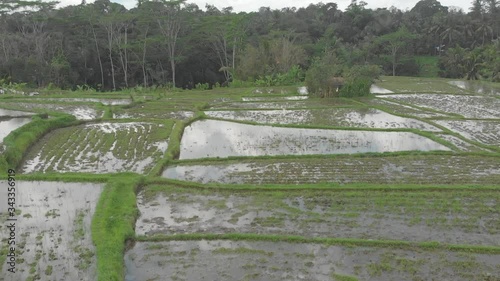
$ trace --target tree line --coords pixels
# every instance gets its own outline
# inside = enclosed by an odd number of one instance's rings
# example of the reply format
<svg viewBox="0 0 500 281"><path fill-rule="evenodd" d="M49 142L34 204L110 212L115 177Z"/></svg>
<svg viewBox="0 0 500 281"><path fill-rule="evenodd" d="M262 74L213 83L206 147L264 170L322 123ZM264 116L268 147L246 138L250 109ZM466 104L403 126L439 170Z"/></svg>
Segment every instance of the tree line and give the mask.
<svg viewBox="0 0 500 281"><path fill-rule="evenodd" d="M103 0L55 9L57 2L44 2L40 0L4 0L0 5L0 83L25 83L31 87L53 87L72 89L85 87L103 90L115 90L133 87L208 87L247 83L267 85L288 84L303 81L306 74L319 76L327 71L328 77L351 75L353 69L375 73L374 66L378 66L381 72L388 75L419 75L422 69L419 57L437 61L440 76L456 78L500 80L500 3L495 0L473 0L469 12L444 6L437 0L421 0L412 9L402 11L394 7L388 8L368 9L365 2L353 0L343 12L335 3L311 4L304 8L284 8L276 11L263 6L256 12L234 12L231 6L220 10L209 4L203 10L182 0L138 0L136 7L128 9L117 3Z"/></svg>

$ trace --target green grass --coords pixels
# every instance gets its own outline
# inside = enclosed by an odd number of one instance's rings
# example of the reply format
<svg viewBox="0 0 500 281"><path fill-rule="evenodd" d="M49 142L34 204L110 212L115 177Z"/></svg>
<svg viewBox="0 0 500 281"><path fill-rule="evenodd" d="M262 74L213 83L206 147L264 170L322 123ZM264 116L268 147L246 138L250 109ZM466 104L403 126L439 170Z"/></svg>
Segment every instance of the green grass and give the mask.
<svg viewBox="0 0 500 281"><path fill-rule="evenodd" d="M144 178L131 174L122 174L114 177L107 183L97 204L96 210L92 222L92 238L96 247L97 261L97 275L99 281L120 281L124 279L124 266L123 255L125 251L126 241L131 239L135 236L134 228L135 222L138 215L138 211L136 203L136 192Z"/></svg>

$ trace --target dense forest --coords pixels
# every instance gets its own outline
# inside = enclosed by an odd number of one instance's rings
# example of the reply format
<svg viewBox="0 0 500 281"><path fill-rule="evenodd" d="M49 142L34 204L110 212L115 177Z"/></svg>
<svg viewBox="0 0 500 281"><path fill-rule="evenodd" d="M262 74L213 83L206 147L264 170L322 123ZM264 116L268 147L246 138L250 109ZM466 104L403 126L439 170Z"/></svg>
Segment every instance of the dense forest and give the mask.
<svg viewBox="0 0 500 281"><path fill-rule="evenodd" d="M310 4L307 8L285 8L278 10L262 7L257 12L235 13L230 6L221 10L208 4L204 9L184 1L138 0L136 7L129 10L122 5L105 0L99 0L88 4L83 0L80 5L56 8L57 2L6 0L0 4L0 84L23 83L31 87L55 87L65 89L88 88L103 90L115 90L133 87L163 87L204 88L244 83L271 85L293 83L303 80L306 74L327 77L348 76L351 69L364 70L359 66L368 66L369 71L376 72L374 65L387 75L422 75L500 81L500 3L495 0L473 0L469 12L443 6L437 0L421 0L411 10L403 11L393 7L373 10L366 8L366 3L354 0L343 12L335 3Z"/></svg>

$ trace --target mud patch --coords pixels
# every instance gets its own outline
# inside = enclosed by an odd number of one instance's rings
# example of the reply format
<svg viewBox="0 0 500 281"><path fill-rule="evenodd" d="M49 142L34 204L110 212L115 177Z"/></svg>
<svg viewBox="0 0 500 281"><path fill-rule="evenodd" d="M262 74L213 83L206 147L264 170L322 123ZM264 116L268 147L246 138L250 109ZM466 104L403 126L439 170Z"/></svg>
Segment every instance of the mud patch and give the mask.
<svg viewBox="0 0 500 281"><path fill-rule="evenodd" d="M156 279L167 280L293 280L313 280L324 281L331 280L336 275L347 275L354 276L360 280L415 280L419 278L426 280L437 279L470 280L476 277L498 276L500 270L496 265L498 256L482 254L467 254L445 251L419 251L379 248L332 246L313 244L294 244L283 242L221 241L223 240L207 241L144 242L138 243L125 255L126 273L125 281L152 280Z"/></svg>
<svg viewBox="0 0 500 281"><path fill-rule="evenodd" d="M388 184L404 183L427 184L466 184L470 183L493 184L500 182L500 170L497 157L473 157L428 155L428 156L395 157L331 158L304 159L258 160L221 163L211 163L204 165L181 165L168 167L163 173L164 177L175 179L206 183L255 184L297 184L331 182L336 183L365 183Z"/></svg>
<svg viewBox="0 0 500 281"><path fill-rule="evenodd" d="M311 129L302 129L249 125L223 121L209 120L203 120L196 122L185 128L181 144L180 159L191 159L211 157L278 155L334 154L345 154L367 152L380 152L418 150L424 151L433 150L448 150L450 149L431 140L412 133L404 132L385 132Z"/></svg>
<svg viewBox="0 0 500 281"><path fill-rule="evenodd" d="M0 280L96 280L96 267L95 248L92 242L90 225L97 201L103 188L102 185L83 183L37 182L22 182L17 182L17 199L18 209L22 211L18 216L17 227L17 248L19 252L17 263L17 272L13 274L7 271L7 266L3 267ZM0 202L0 212L5 212L6 208L6 199ZM5 199L7 189L0 188L0 198ZM0 228L3 238L8 229ZM0 185L8 186L4 180ZM5 217L5 213L0 214Z"/></svg>
<svg viewBox="0 0 500 281"><path fill-rule="evenodd" d="M44 137L29 152L23 167L24 172L48 172L52 171L65 172L81 172L102 173L131 171L140 173L147 172L158 160L162 158L167 148L172 122L168 125L151 123L97 123L59 129Z"/></svg>
<svg viewBox="0 0 500 281"><path fill-rule="evenodd" d="M396 95L381 95L380 98L388 98L394 100L429 108L448 113L457 114L467 118L494 118L492 119L500 118L500 100L494 97L478 96L457 95L437 94L398 94Z"/></svg>
<svg viewBox="0 0 500 281"><path fill-rule="evenodd" d="M418 120L396 116L376 109L366 108L334 108L330 109L289 110L253 110L245 111L241 110L237 111L206 111L205 114L210 117L233 120L250 121L267 124L293 124L316 125L321 125L337 127L378 128L393 129L409 128L435 132L441 130L427 123Z"/></svg>
<svg viewBox="0 0 500 281"><path fill-rule="evenodd" d="M460 134L464 137L468 139L480 142L484 144L489 145L500 146L500 121L488 121L466 120L435 120L436 123L445 127Z"/></svg>

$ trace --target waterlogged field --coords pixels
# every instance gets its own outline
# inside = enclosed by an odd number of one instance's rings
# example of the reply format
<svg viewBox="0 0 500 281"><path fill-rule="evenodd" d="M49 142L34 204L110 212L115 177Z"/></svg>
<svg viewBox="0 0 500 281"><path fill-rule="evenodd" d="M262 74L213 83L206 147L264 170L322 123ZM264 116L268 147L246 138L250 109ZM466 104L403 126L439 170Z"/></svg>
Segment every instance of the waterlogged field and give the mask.
<svg viewBox="0 0 500 281"><path fill-rule="evenodd" d="M38 103L34 100L30 100L30 102L14 101L10 101L4 104L5 107L21 110L36 112L59 112L74 115L77 119L82 120L91 120L99 118L103 116L105 110L95 107L94 105L90 104L72 102L50 103Z"/></svg>
<svg viewBox="0 0 500 281"><path fill-rule="evenodd" d="M389 240L401 240L415 242L435 241L456 244L500 245L500 222L496 219L500 213L500 204L497 191L447 190L429 192L425 190L358 190L286 191L236 192L229 190L224 191L196 190L158 186L150 186L138 195L138 206L141 214L136 223L136 234L141 235L154 236L160 234L199 233L250 233L292 235L298 235L306 237L326 237Z"/></svg>
<svg viewBox="0 0 500 281"><path fill-rule="evenodd" d="M381 97L422 107L454 114L460 115L466 118L475 118L496 119L500 119L500 99L492 97L480 96L459 95L437 94L396 94L392 95L379 96Z"/></svg>
<svg viewBox="0 0 500 281"><path fill-rule="evenodd" d="M332 183L362 183L395 184L413 183L418 184L462 184L467 183L498 184L500 180L500 157L457 156L443 155L412 155L414 156L384 157L310 157L299 159L287 158L244 160L202 162L195 164L179 164L168 167L163 173L164 177L172 179L204 183L247 184L298 184L331 182Z"/></svg>
<svg viewBox="0 0 500 281"><path fill-rule="evenodd" d="M500 120L496 121L476 120L436 120L435 122L451 130L460 134L466 138L472 140L482 143L487 145L500 146Z"/></svg>
<svg viewBox="0 0 500 281"><path fill-rule="evenodd" d="M339 246L316 244L298 244L283 242L235 241L216 240L212 241L193 241L147 242L138 243L124 256L127 266L126 281L151 280L303 280L416 280L496 280L487 278L500 275L496 255L465 253L443 250L424 251L417 248L403 249L392 248Z"/></svg>
<svg viewBox="0 0 500 281"><path fill-rule="evenodd" d="M308 95L306 87L222 88L189 91L158 89L133 89L108 94L82 91L67 94L63 91L43 92L36 97L2 95L0 99L0 138L19 127L0 148L0 166L16 169L19 177L17 198L19 223L17 272L14 276L5 270L6 215L0 215L0 280L89 280L93 281L202 280L498 280L500 252L500 142L498 85L429 78L383 77L371 90L374 96L354 99L321 99ZM0 185L0 213L5 211L7 178ZM49 113L49 118L30 117L35 113ZM76 121L60 113L76 115ZM46 182L31 182L27 180L51 180Z"/></svg>
<svg viewBox="0 0 500 281"><path fill-rule="evenodd" d="M59 129L47 135L34 146L27 155L23 169L23 173L42 172L74 172L107 173L130 171L141 173L147 172L158 160L162 158L167 148L169 135L174 122L156 123L106 123L89 124Z"/></svg>
<svg viewBox="0 0 500 281"><path fill-rule="evenodd" d="M214 111L205 111L206 116L216 118L232 120L247 121L268 124L283 124L314 125L340 127L367 128L398 129L404 128L413 129L417 129L425 131L442 131L436 127L422 121L397 116L372 108L335 108L331 109L276 110L264 110Z"/></svg>
<svg viewBox="0 0 500 281"><path fill-rule="evenodd" d="M16 273L7 272L6 264L0 274L0 280L10 281L25 280L96 280L96 262L95 247L92 242L90 224L103 186L98 184L82 183L38 182L19 181L16 186L17 219L16 248L18 257L16 263ZM0 181L0 220L1 224L0 231L1 237L7 237L7 231L5 219L7 218L7 181ZM1 248L5 245L2 240Z"/></svg>
<svg viewBox="0 0 500 281"><path fill-rule="evenodd" d="M417 134L405 132L388 132L310 129L260 126L213 120L204 120L196 122L185 128L181 144L180 159L190 159L216 157L241 156L284 155L336 154L371 152L405 151L418 150L426 151L433 150L449 150L449 148Z"/></svg>

